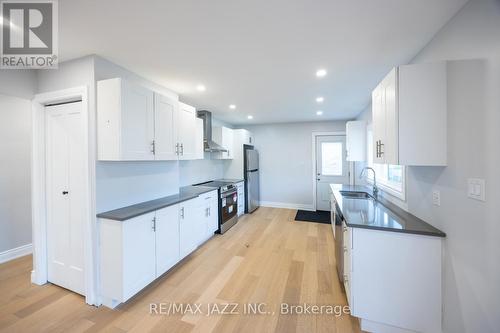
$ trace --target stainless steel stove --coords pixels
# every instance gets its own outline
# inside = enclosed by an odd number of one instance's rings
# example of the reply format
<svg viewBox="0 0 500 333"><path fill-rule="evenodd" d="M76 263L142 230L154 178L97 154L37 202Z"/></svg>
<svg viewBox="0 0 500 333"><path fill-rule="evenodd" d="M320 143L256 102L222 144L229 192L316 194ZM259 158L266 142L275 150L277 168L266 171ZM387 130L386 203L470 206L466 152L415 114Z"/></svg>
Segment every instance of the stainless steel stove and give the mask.
<svg viewBox="0 0 500 333"><path fill-rule="evenodd" d="M201 186L217 188L218 190L219 220L219 228L218 232L222 234L224 233L237 223L238 219L237 211L238 203L238 197L237 188L234 181L222 179L220 180L209 181L202 183L192 185L195 186Z"/></svg>

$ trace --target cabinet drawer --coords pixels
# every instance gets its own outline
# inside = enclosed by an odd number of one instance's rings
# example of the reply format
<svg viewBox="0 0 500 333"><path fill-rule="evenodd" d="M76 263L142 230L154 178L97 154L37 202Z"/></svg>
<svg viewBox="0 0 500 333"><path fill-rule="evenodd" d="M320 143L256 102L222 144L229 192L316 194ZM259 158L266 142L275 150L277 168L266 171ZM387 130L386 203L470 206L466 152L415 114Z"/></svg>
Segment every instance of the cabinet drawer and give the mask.
<svg viewBox="0 0 500 333"><path fill-rule="evenodd" d="M199 197L202 203L206 202L217 201L218 191L216 190L201 194Z"/></svg>

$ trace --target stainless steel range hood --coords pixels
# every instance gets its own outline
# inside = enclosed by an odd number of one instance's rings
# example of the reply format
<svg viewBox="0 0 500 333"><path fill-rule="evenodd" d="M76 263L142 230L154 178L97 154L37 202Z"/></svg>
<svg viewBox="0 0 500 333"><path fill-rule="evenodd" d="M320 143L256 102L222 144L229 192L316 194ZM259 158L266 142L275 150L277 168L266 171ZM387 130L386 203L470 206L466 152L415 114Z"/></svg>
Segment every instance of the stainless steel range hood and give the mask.
<svg viewBox="0 0 500 333"><path fill-rule="evenodd" d="M204 137L204 151L209 152L227 152L227 150L212 140L212 115L210 111L205 110L197 111L197 117L203 119Z"/></svg>

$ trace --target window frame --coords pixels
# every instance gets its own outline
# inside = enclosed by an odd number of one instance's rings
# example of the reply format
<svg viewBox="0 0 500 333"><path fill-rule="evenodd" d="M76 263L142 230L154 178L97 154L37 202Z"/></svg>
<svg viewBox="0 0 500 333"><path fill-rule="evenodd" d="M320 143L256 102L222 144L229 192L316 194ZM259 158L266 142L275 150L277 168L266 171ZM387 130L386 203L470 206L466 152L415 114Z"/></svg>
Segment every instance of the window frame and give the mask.
<svg viewBox="0 0 500 333"><path fill-rule="evenodd" d="M397 184L386 179L386 177L377 177L377 186L384 192L403 201L406 201L406 188L407 180L406 182L407 173L406 166L402 166L402 171L401 192L395 184ZM374 163L370 164L370 161L373 161L373 130L371 124L367 126L366 134L367 146L366 153L367 151L367 166L373 166ZM366 179L368 184L373 185L374 181L372 172L368 172ZM378 164L376 165L390 166L386 164ZM372 147L372 149L368 149L368 147ZM369 135L371 131L372 135Z"/></svg>

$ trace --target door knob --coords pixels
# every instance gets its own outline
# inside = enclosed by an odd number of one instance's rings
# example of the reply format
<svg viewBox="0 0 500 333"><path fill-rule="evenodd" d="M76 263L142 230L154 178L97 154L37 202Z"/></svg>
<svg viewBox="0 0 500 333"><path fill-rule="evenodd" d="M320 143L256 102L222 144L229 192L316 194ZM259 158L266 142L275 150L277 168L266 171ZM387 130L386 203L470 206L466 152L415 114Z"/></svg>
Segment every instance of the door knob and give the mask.
<svg viewBox="0 0 500 333"><path fill-rule="evenodd" d="M67 191L62 191L62 194L65 195L69 194L69 192Z"/></svg>

